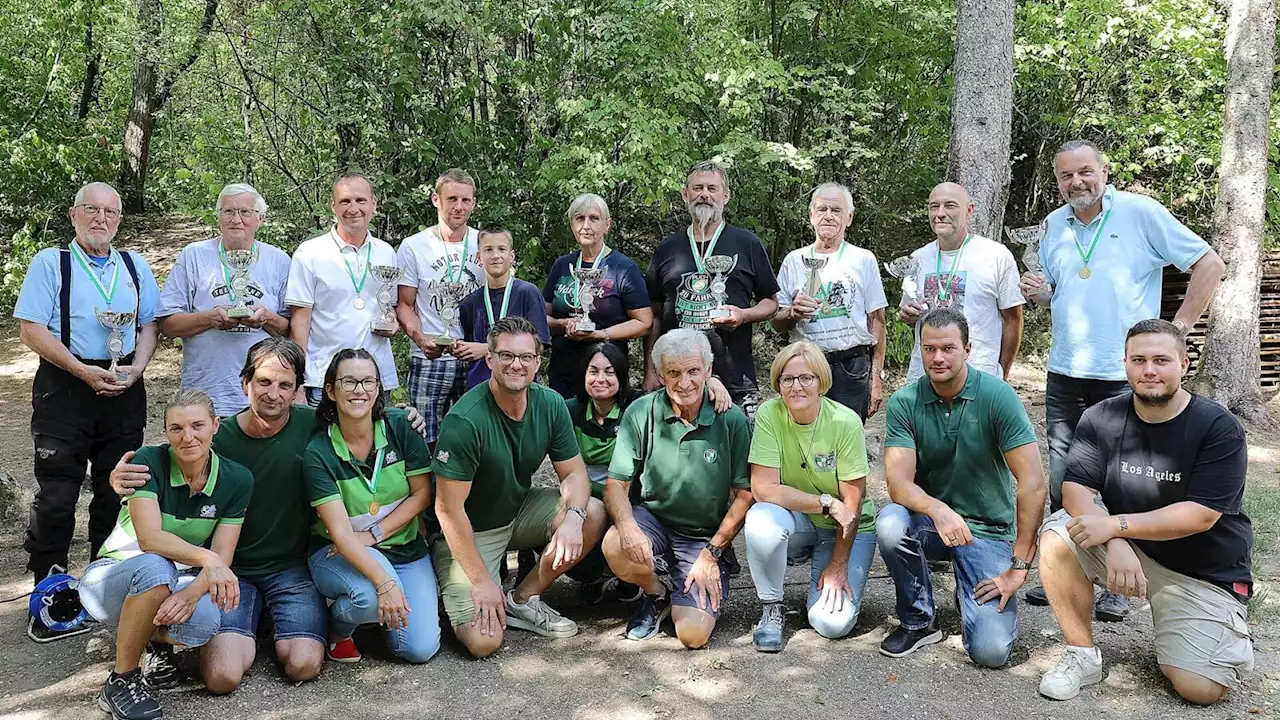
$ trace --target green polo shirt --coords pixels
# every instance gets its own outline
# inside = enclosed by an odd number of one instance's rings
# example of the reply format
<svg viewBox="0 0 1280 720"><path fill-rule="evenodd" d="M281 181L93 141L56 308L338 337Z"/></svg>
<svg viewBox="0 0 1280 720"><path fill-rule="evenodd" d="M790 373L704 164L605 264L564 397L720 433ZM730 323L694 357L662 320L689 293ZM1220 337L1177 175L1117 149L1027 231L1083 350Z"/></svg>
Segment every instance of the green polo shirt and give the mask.
<svg viewBox="0 0 1280 720"><path fill-rule="evenodd" d="M554 462L569 460L580 454L573 428L565 403L558 393L535 382L527 388L527 406L521 421L512 420L498 407L487 382L474 387L460 398L442 420L431 471L439 477L473 483L464 508L473 530L477 532L504 527L513 522L532 485L532 477L547 456Z"/></svg>
<svg viewBox="0 0 1280 720"><path fill-rule="evenodd" d="M354 531L362 532L387 516L410 495L409 477L429 473L430 455L424 438L413 430L405 414L398 409L389 409L385 418L374 423L374 446L366 459L353 457L336 423L312 437L303 454L302 464L311 506L316 507L332 502L342 502ZM415 519L375 545L390 562L398 564L413 562L427 555L428 550ZM312 551L333 542L321 519L316 518L310 543Z"/></svg>
<svg viewBox="0 0 1280 720"><path fill-rule="evenodd" d="M202 492L192 493L184 479L168 443L156 446L145 446L136 451L132 463L148 466L149 480L130 496L120 511L115 528L100 549L99 557L125 560L142 554L130 515L128 503L136 499L150 498L157 501L162 517L162 530L177 536L191 545L205 547L218 525L239 525L243 522L254 484L253 476L241 465L212 453L209 477Z"/></svg>
<svg viewBox="0 0 1280 720"><path fill-rule="evenodd" d="M727 413L716 415L711 399L705 395L694 424L687 424L674 412L666 391L660 389L634 401L624 412L608 476L626 482L640 482L639 503L672 531L692 538L709 539L716 533L728 509L731 488L750 489L748 461L751 441L749 425L742 409L735 405Z"/></svg>
<svg viewBox="0 0 1280 720"><path fill-rule="evenodd" d="M857 414L845 406L823 397L818 419L809 425L799 425L791 419L787 408L781 398L773 398L759 406L750 451L750 463L779 470L781 484L813 495L830 494L838 499L840 495L839 483L865 478L869 474L863 425ZM862 501L858 533L874 533L876 508L867 491ZM835 529L839 524L830 516L814 513L807 515L816 527Z"/></svg>
<svg viewBox="0 0 1280 720"><path fill-rule="evenodd" d="M243 525L232 567L237 576L249 579L260 578L285 570L306 565L308 543L315 514L309 503L307 487L303 477L301 458L317 426L315 411L310 407L293 405L287 424L276 434L267 438L250 437L243 432L236 415L225 419L213 441L214 450L224 458L235 461L249 469L255 478L252 497Z"/></svg>
<svg viewBox="0 0 1280 720"><path fill-rule="evenodd" d="M927 375L901 389L891 397L887 409L885 446L911 449L916 451L916 484L931 496L944 502L965 519L973 535L993 539L1012 540L1016 537L1014 481L1003 454L1024 445L1037 442L1033 427L1016 392L1000 379L969 366L965 385L949 406L934 391Z"/></svg>

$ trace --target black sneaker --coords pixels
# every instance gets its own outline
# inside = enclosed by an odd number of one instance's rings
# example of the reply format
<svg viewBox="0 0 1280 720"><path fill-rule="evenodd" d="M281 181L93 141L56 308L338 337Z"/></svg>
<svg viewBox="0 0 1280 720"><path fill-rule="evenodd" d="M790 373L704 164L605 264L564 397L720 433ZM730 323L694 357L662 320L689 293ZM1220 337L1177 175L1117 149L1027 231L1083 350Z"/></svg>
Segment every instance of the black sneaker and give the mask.
<svg viewBox="0 0 1280 720"><path fill-rule="evenodd" d="M175 688L180 684L181 680L175 654L172 646L162 643L151 642L147 647L147 652L144 656L141 669L145 683L152 688L158 690L166 690Z"/></svg>
<svg viewBox="0 0 1280 720"><path fill-rule="evenodd" d="M1037 586L1025 592L1024 597L1025 602L1029 605L1043 607L1049 604L1045 590L1042 586Z"/></svg>
<svg viewBox="0 0 1280 720"><path fill-rule="evenodd" d="M901 657L909 654L923 646L940 642L944 637L943 633L934 626L929 626L921 629L913 630L900 626L887 636L880 646L880 654L891 657Z"/></svg>
<svg viewBox="0 0 1280 720"><path fill-rule="evenodd" d="M590 604L598 604L612 600L623 602L633 602L640 599L643 595L643 591L638 586L623 582L615 576L601 578L592 582L579 584L579 596L583 602Z"/></svg>
<svg viewBox="0 0 1280 720"><path fill-rule="evenodd" d="M1130 603L1126 597L1109 591L1103 590L1097 597L1095 601L1095 619L1101 622L1122 622L1130 612Z"/></svg>
<svg viewBox="0 0 1280 720"><path fill-rule="evenodd" d="M140 669L119 676L113 671L97 699L98 708L116 720L153 720L163 716L163 711L153 691L143 680Z"/></svg>
<svg viewBox="0 0 1280 720"><path fill-rule="evenodd" d="M639 607L627 625L626 635L627 639L638 641L647 640L659 632L662 623L670 614L671 610L670 591L665 591L662 596L657 596L645 594Z"/></svg>

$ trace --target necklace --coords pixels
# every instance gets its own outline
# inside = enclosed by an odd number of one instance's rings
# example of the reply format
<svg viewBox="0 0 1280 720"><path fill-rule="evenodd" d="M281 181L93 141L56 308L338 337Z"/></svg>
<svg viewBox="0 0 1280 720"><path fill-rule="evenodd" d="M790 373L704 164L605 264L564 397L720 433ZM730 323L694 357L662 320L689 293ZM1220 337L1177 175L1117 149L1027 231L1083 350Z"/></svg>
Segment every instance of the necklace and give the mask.
<svg viewBox="0 0 1280 720"><path fill-rule="evenodd" d="M801 469L808 470L808 462L814 441L819 431L823 413L820 406L819 412L813 424L809 438L808 447L802 447L797 433L793 434L793 438L796 444L797 449L801 451L801 461L800 465ZM799 427L807 427L795 422L794 417L791 421Z"/></svg>

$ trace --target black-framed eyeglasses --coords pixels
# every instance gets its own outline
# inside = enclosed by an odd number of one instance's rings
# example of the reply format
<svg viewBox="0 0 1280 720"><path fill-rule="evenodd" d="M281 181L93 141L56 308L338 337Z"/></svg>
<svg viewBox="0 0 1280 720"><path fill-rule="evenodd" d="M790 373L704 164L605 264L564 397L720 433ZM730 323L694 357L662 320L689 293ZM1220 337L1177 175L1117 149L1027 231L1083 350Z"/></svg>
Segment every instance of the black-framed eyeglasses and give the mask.
<svg viewBox="0 0 1280 720"><path fill-rule="evenodd" d="M809 388L813 386L817 379L816 375L807 373L796 375L784 375L779 378L779 386L785 388L789 388L798 382L801 388Z"/></svg>
<svg viewBox="0 0 1280 720"><path fill-rule="evenodd" d="M515 360L519 359L524 366L528 366L538 361L540 353L531 353L517 354L506 351L499 351L494 354L502 365L511 365Z"/></svg>
<svg viewBox="0 0 1280 720"><path fill-rule="evenodd" d="M89 204L82 204L73 206L84 214L91 217L96 216L99 212L103 213L106 218L110 220L118 219L122 214L121 210L114 208L105 207Z"/></svg>
<svg viewBox="0 0 1280 720"><path fill-rule="evenodd" d="M344 376L336 379L338 386L347 393L354 392L359 388L371 394L377 393L379 388L380 382L377 378L371 377L360 379L348 376Z"/></svg>

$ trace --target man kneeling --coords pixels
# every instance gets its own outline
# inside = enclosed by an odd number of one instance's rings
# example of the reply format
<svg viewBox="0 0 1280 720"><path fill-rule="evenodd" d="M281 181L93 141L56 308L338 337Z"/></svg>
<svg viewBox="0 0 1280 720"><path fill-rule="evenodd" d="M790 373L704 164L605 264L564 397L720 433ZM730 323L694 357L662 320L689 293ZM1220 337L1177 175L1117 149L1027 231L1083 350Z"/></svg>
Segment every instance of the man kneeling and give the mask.
<svg viewBox="0 0 1280 720"><path fill-rule="evenodd" d="M1247 447L1243 428L1227 410L1180 387L1189 364L1182 332L1170 322L1155 319L1138 322L1127 334L1125 365L1132 393L1106 400L1085 411L1068 455L1063 488L1063 509L1047 519L1041 531L1041 573L1048 599L1066 638L1067 655L1041 679L1040 693L1053 699L1066 700L1103 678L1101 656L1093 641L1090 618L1094 583L1124 595L1149 598L1154 623L1157 662L1177 693L1189 702L1205 706L1219 701L1252 668L1253 654L1244 606L1252 590L1250 554L1253 539L1250 521L1241 508L1247 465Z"/></svg>
<svg viewBox="0 0 1280 720"><path fill-rule="evenodd" d="M665 334L653 343L652 360L665 387L632 402L623 416L604 491L606 507L614 524L607 532L602 546L607 561L619 579L639 586L647 593L627 628L628 639L645 640L657 634L664 619L671 613L680 642L693 650L707 644L728 591L728 562L723 556L741 527L752 501L748 463L750 432L745 413L737 405L717 416L705 387L711 372L712 350L705 335L693 329L680 329ZM633 481L640 484L639 493L630 492Z"/></svg>

